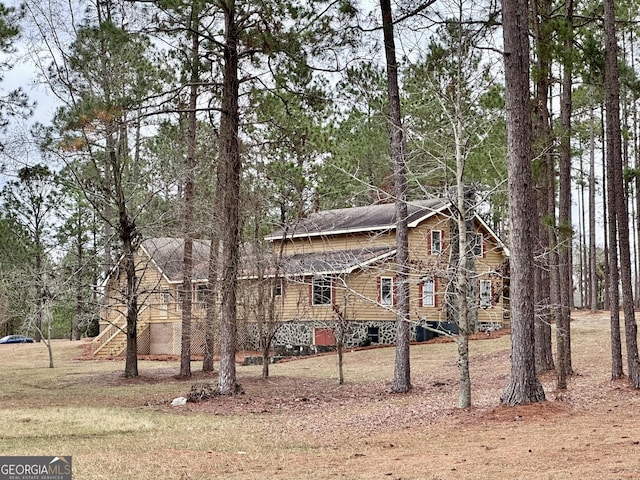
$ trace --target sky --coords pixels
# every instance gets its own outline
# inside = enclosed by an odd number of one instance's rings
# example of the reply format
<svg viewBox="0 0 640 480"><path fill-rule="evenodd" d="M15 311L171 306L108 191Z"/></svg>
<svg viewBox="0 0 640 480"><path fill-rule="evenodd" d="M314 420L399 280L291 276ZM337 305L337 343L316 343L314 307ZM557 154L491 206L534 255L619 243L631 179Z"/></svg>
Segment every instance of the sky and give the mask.
<svg viewBox="0 0 640 480"><path fill-rule="evenodd" d="M6 131L0 133L0 142L4 145L4 150L0 156L0 161L5 168L0 175L0 185L4 184L7 179L12 177L16 169L26 164L32 164L38 161L39 153L29 146L29 131L32 125L37 122L46 125L50 124L56 110L57 104L54 96L46 90L44 86L37 84L37 71L26 55L22 54L12 70L6 71L0 85L0 91L2 96L20 87L27 93L29 100L35 104L33 115L26 119L17 117L11 118Z"/></svg>
<svg viewBox="0 0 640 480"><path fill-rule="evenodd" d="M27 53L24 42L17 42L17 60L13 69L5 73L4 77L0 85L0 92L5 93L19 87L26 91L31 101L35 102L34 114L28 120L13 119L6 132L0 134L0 141L5 147L5 151L0 154L0 162L7 165L6 170L0 172L0 189L8 179L13 177L12 173L22 166L40 161L38 152L33 150L25 140L28 136L30 126L37 121L47 126L51 121L59 104L54 96L49 92L45 86L38 84L37 70ZM574 198L574 223L578 222L577 198ZM4 3L11 5L18 4L17 0L10 0Z"/></svg>

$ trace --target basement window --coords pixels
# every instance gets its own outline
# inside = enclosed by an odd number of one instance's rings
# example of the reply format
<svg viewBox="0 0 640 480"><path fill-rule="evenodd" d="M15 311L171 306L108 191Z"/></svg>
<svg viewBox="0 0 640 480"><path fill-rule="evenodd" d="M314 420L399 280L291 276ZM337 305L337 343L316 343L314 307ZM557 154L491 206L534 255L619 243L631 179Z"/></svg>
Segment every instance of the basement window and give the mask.
<svg viewBox="0 0 640 480"><path fill-rule="evenodd" d="M380 339L379 336L379 327L376 327L371 326L367 327L367 337L370 343L374 344L378 344Z"/></svg>

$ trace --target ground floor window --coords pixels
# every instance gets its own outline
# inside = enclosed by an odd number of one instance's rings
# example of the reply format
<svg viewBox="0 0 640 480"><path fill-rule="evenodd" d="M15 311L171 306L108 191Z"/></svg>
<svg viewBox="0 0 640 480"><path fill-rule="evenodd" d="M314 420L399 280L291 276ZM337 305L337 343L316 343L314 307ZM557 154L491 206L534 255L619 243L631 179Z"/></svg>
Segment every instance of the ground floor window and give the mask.
<svg viewBox="0 0 640 480"><path fill-rule="evenodd" d="M428 279L422 282L422 306L429 307L435 307L435 279Z"/></svg>
<svg viewBox="0 0 640 480"><path fill-rule="evenodd" d="M312 283L312 305L316 306L321 305L330 305L332 302L332 278L323 276L324 277L314 277Z"/></svg>

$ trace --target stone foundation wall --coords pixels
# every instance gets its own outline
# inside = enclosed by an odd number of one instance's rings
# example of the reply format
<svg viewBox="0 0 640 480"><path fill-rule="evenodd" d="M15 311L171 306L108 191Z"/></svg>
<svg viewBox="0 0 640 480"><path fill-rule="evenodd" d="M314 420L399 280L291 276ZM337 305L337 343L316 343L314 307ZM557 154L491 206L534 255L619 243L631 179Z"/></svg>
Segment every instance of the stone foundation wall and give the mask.
<svg viewBox="0 0 640 480"><path fill-rule="evenodd" d="M348 348L373 344L390 345L395 344L396 332L396 326L395 321L370 321L366 322L349 322L346 344ZM283 346L298 347L312 346L315 342L315 329L330 329L335 328L335 324L311 321L301 321L284 323L278 329L272 343L273 347ZM257 324L247 323L247 348L259 350L259 329ZM412 327L411 336L415 341L415 327Z"/></svg>
<svg viewBox="0 0 640 480"><path fill-rule="evenodd" d="M332 347L315 345L315 329L321 329L325 330L335 328L336 324L308 320L310 321L289 322L282 324L278 329L272 343L272 348L277 351L279 355L305 355L333 349ZM394 345L396 338L396 321L355 321L349 323L347 334L346 347L350 348L371 345ZM410 328L410 341L425 341L440 335L423 327L427 327L455 334L458 330L456 323L422 321L417 323L413 323ZM246 348L252 350L260 350L259 325L248 321L245 325L246 331ZM494 325L483 326L479 329L493 330L500 328Z"/></svg>

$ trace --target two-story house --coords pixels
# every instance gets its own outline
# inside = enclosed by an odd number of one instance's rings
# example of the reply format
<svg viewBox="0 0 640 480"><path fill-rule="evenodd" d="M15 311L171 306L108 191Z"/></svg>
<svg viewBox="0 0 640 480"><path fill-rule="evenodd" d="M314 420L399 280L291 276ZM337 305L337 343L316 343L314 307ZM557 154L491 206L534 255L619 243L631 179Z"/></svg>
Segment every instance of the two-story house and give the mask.
<svg viewBox="0 0 640 480"><path fill-rule="evenodd" d="M393 344L395 340L396 228L395 207L392 203L325 211L311 214L289 229L274 231L266 238L273 246L267 268L257 268L258 261L250 254L243 255L239 293L239 348L257 348L259 334L266 326L265 303L273 302L268 327L277 328L273 343L297 348L330 345L335 342L334 331L338 317L348 324L347 342L351 345L374 343ZM434 334L424 326L434 327L444 323L446 330L455 331L448 288L453 276L451 239L456 234L448 203L437 199L410 203L408 209L410 282L410 315L412 338L418 341L429 339ZM181 333L182 240L170 238L144 240L138 254L140 318L138 328L140 353L163 354L179 354ZM477 308L476 328L509 326L507 280L502 274L509 250L479 216L474 216L473 269L470 280L475 286L473 303ZM94 343L95 354L116 355L122 353L123 299L119 297L121 275L116 268L104 284L105 302L101 319L101 333ZM204 341L204 311L203 292L207 284L209 241L196 241L194 245L194 272L192 353L202 353Z"/></svg>
<svg viewBox="0 0 640 480"><path fill-rule="evenodd" d="M395 343L396 223L394 203L369 206L317 212L303 219L289 230L275 231L266 238L274 244L274 251L279 251L283 241L281 283L276 290L282 297L279 303L280 321L286 323L279 328L274 341L278 344L303 345L333 344L332 326L336 323L336 308L350 325L348 340L349 344L368 343L391 344ZM439 199L411 202L408 207L410 287L410 316L413 340L429 339L433 334L423 326L457 330L451 315L451 297L446 293L454 276L451 241L455 231L449 204ZM474 270L469 276L477 294L471 303L477 307L476 328L509 326L509 313L507 280L501 273L508 255L508 249L477 214L473 220L475 241L472 246Z"/></svg>

